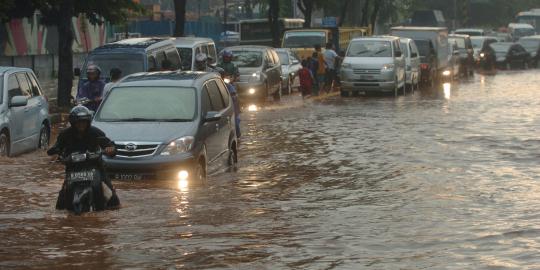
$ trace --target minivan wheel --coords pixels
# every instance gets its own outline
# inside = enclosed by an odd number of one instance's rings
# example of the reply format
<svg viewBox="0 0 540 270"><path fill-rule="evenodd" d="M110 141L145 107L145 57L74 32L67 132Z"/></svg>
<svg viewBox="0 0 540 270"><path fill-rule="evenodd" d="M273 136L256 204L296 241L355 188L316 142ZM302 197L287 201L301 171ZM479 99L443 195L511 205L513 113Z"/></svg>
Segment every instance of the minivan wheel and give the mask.
<svg viewBox="0 0 540 270"><path fill-rule="evenodd" d="M5 132L1 134L0 135L0 157L5 157L9 156L10 146L9 138L6 134Z"/></svg>
<svg viewBox="0 0 540 270"><path fill-rule="evenodd" d="M237 147L235 142L233 142L230 147L229 152L228 163L230 171L236 171L237 167L238 160Z"/></svg>
<svg viewBox="0 0 540 270"><path fill-rule="evenodd" d="M42 124L40 131L39 141L38 148L46 151L49 145L50 137L49 133L49 129L46 124Z"/></svg>
<svg viewBox="0 0 540 270"><path fill-rule="evenodd" d="M194 184L200 185L204 185L206 182L207 177L206 168L204 161L201 160L198 164L194 172L195 172L194 177L196 183Z"/></svg>

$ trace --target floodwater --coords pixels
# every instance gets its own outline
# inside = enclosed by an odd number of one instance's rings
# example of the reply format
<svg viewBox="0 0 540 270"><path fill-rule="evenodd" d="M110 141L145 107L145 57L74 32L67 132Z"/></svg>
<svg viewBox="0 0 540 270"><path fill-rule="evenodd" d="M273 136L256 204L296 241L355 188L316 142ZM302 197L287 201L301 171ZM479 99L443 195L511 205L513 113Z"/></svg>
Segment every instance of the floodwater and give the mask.
<svg viewBox="0 0 540 270"><path fill-rule="evenodd" d="M0 162L0 268L13 269L95 269L116 268L139 269L463 269L540 269L540 90L540 71L502 73L487 77L477 75L474 79L436 90L397 98L387 97L330 98L303 102L299 97L284 99L282 103L243 114L243 138L238 172L221 174L210 178L208 186L179 189L175 182L115 182L122 204L122 209L76 216L53 209L62 181L62 166L50 163L42 151Z"/></svg>

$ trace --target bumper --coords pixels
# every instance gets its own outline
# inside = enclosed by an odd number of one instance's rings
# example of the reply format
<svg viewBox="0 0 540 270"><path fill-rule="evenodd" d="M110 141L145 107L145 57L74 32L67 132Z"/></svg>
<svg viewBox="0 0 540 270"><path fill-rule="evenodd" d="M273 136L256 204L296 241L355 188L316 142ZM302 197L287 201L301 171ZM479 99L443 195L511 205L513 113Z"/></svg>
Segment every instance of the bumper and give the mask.
<svg viewBox="0 0 540 270"><path fill-rule="evenodd" d="M343 81L342 80L341 85L342 90L347 91L367 91L390 92L394 92L394 91L396 87L396 83L393 81L379 82L381 81L365 82Z"/></svg>
<svg viewBox="0 0 540 270"><path fill-rule="evenodd" d="M197 164L197 160L191 152L173 156L154 156L146 158L135 159L117 158L112 159L108 158L104 158L104 161L107 174L114 179L128 180L151 179L171 179L177 176L178 172L181 170L191 171Z"/></svg>
<svg viewBox="0 0 540 270"><path fill-rule="evenodd" d="M236 85L237 92L239 97L244 99L255 98L264 98L267 96L267 92L266 85L263 83L237 82Z"/></svg>
<svg viewBox="0 0 540 270"><path fill-rule="evenodd" d="M340 72L341 80L341 88L346 91L353 91L364 90L386 92L392 92L396 89L396 84L394 80L395 76L395 72L384 72L377 74L355 74L352 70L348 69L344 69Z"/></svg>

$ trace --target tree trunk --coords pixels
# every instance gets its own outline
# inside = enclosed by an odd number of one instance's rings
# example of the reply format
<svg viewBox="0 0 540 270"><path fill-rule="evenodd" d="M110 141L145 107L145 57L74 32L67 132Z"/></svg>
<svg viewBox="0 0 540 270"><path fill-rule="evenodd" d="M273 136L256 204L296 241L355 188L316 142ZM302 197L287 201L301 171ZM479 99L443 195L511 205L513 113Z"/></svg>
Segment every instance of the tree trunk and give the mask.
<svg viewBox="0 0 540 270"><path fill-rule="evenodd" d="M371 15L370 21L371 33L374 33L375 27L375 26L380 8L381 4L382 1L385 1L383 0L378 0L380 1L375 1L375 3L373 11Z"/></svg>
<svg viewBox="0 0 540 270"><path fill-rule="evenodd" d="M272 43L273 47L277 48L280 47L280 39L279 18L279 0L270 0L269 12L268 17L269 15L269 22L271 27L272 37Z"/></svg>
<svg viewBox="0 0 540 270"><path fill-rule="evenodd" d="M59 63L58 70L58 77L57 102L59 107L63 107L70 106L70 100L73 83L73 53L72 48L74 40L74 31L72 27L72 18L74 17L73 10L73 1L63 1L61 8L62 12L59 12L59 17L57 22L58 36L58 59Z"/></svg>
<svg viewBox="0 0 540 270"><path fill-rule="evenodd" d="M313 0L297 0L297 5L300 11L304 14L305 20L303 27L306 28L312 27L311 26L312 16L313 8L313 4L314 6Z"/></svg>
<svg viewBox="0 0 540 270"><path fill-rule="evenodd" d="M174 0L175 17L176 17L175 21L175 25L174 36L176 37L180 37L184 36L185 14L186 16L186 6L187 0Z"/></svg>
<svg viewBox="0 0 540 270"><path fill-rule="evenodd" d="M342 7L340 16L339 27L343 26L344 22L345 22L346 16L350 2L352 1L348 0L345 0L345 1Z"/></svg>
<svg viewBox="0 0 540 270"><path fill-rule="evenodd" d="M362 10L362 15L361 26L367 26L368 24L368 14L370 2L370 0L365 0L364 6Z"/></svg>
<svg viewBox="0 0 540 270"><path fill-rule="evenodd" d="M253 18L253 8L251 2L251 0L245 0L244 4L245 14L246 18L251 19Z"/></svg>

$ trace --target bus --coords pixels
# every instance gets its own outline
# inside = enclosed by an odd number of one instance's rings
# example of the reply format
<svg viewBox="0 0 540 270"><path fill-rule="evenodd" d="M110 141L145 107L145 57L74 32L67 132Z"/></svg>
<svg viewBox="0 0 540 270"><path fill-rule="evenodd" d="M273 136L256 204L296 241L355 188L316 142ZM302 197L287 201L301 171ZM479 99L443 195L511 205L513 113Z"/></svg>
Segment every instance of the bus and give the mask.
<svg viewBox="0 0 540 270"><path fill-rule="evenodd" d="M242 20L239 22L240 30L240 45L257 45L272 46L272 37L271 28L268 19L253 19L251 20ZM295 29L302 28L304 23L304 19L279 18L279 36L281 37L284 31L291 29Z"/></svg>
<svg viewBox="0 0 540 270"><path fill-rule="evenodd" d="M516 16L516 22L519 23L532 25L535 29L535 33L540 33L540 9L533 9L533 10L521 12Z"/></svg>

